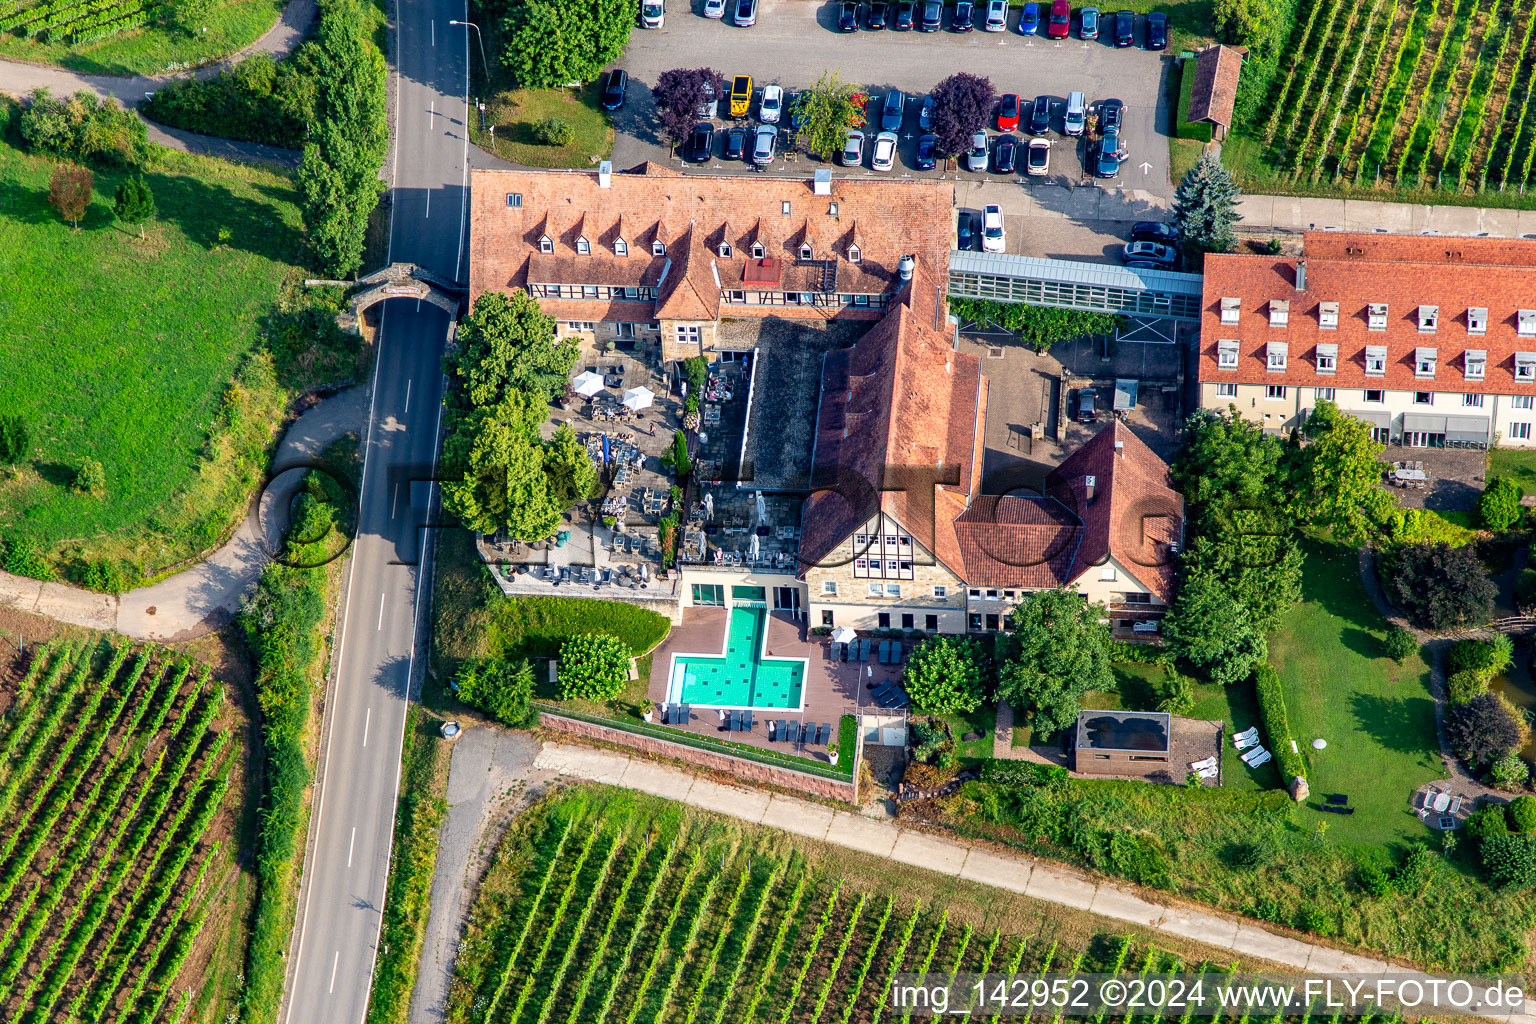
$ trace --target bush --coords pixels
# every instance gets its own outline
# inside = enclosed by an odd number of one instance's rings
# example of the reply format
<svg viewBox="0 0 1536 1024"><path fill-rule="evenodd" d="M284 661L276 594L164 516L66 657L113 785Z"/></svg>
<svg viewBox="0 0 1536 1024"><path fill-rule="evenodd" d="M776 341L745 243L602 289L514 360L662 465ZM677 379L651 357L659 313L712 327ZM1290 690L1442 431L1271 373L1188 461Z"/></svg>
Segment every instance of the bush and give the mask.
<svg viewBox="0 0 1536 1024"><path fill-rule="evenodd" d="M1272 237L1259 246L1261 253L1272 256L1279 255L1282 251L1282 244L1277 237Z"/></svg>
<svg viewBox="0 0 1536 1024"><path fill-rule="evenodd" d="M106 476L102 463L89 457L81 460L75 468L71 486L73 491L95 497L103 497L106 492Z"/></svg>
<svg viewBox="0 0 1536 1024"><path fill-rule="evenodd" d="M526 659L514 662L498 659L480 659L464 663L454 678L456 693L462 701L487 712L506 725L517 727L530 725L535 716L529 706L534 684L534 672Z"/></svg>
<svg viewBox="0 0 1536 1024"><path fill-rule="evenodd" d="M970 639L946 635L930 637L915 647L907 663L903 684L910 698L914 710L927 713L940 714L957 711L966 713L976 710L982 702L981 657L978 645Z"/></svg>
<svg viewBox="0 0 1536 1024"><path fill-rule="evenodd" d="M1536 880L1536 837L1525 835L1489 835L1480 842L1480 855L1484 872L1493 884L1503 887L1526 887Z"/></svg>
<svg viewBox="0 0 1536 1024"><path fill-rule="evenodd" d="M983 782L1000 786L1023 787L1035 786L1054 787L1065 783L1070 777L1066 769L1055 765L1045 765L1017 760L988 759L981 767L980 777Z"/></svg>
<svg viewBox="0 0 1536 1024"><path fill-rule="evenodd" d="M1116 831L1111 834L1108 843L1108 861L1116 872L1142 885L1166 888L1170 883L1170 867L1167 855L1153 837L1126 831Z"/></svg>
<svg viewBox="0 0 1536 1024"><path fill-rule="evenodd" d="M1505 807L1500 805L1482 807L1470 815L1465 826L1466 833L1473 839L1480 841L1492 836L1508 835L1510 830Z"/></svg>
<svg viewBox="0 0 1536 1024"><path fill-rule="evenodd" d="M1512 477L1496 477L1488 482L1479 500L1478 509L1479 517L1485 527L1494 531L1504 531L1515 527L1521 520L1524 510L1520 503L1524 492Z"/></svg>
<svg viewBox="0 0 1536 1024"><path fill-rule="evenodd" d="M1301 755L1291 749L1291 738L1283 695L1277 673L1269 665L1260 665L1254 672L1253 678L1261 714L1270 749L1273 753L1286 783L1295 777L1306 778L1306 764Z"/></svg>
<svg viewBox="0 0 1536 1024"><path fill-rule="evenodd" d="M1508 636L1500 634L1487 641L1463 639L1452 644L1447 655L1447 671L1451 674L1470 672L1486 680L1506 670L1513 663L1513 642Z"/></svg>
<svg viewBox="0 0 1536 1024"><path fill-rule="evenodd" d="M1529 765L1517 754L1512 754L1493 762L1490 767L1489 774L1494 785L1499 789L1514 790L1522 788L1528 783L1530 772Z"/></svg>
<svg viewBox="0 0 1536 1024"><path fill-rule="evenodd" d="M66 99L55 99L47 88L33 90L28 107L19 118L19 131L24 141L33 149L67 160L107 163L128 166L139 164L147 153L147 132L144 122L113 99L100 99L91 92L81 91Z"/></svg>
<svg viewBox="0 0 1536 1024"><path fill-rule="evenodd" d="M207 78L184 78L161 84L142 106L146 117L158 122L190 131L293 149L303 149L307 126L314 119L317 89L314 77L314 42L305 42L288 58L279 62L266 53L253 54L226 71Z"/></svg>
<svg viewBox="0 0 1536 1024"><path fill-rule="evenodd" d="M38 553L30 540L19 536L6 543L4 550L3 567L6 572L42 581L52 581L57 579L57 574L49 563Z"/></svg>
<svg viewBox="0 0 1536 1024"><path fill-rule="evenodd" d="M1421 893L1432 880L1443 862L1441 857L1425 848L1421 847L1412 850L1397 870L1395 878L1395 887L1400 891L1411 894Z"/></svg>
<svg viewBox="0 0 1536 1024"><path fill-rule="evenodd" d="M568 638L560 647L558 680L562 698L569 699L610 700L623 691L628 677L631 655L628 647L613 636L589 633Z"/></svg>
<svg viewBox="0 0 1536 1024"><path fill-rule="evenodd" d="M1453 705L1446 711L1444 725L1446 739L1461 758L1475 769L1502 758L1524 746L1528 731L1523 720L1508 702L1499 695L1484 693L1465 703Z"/></svg>
<svg viewBox="0 0 1536 1024"><path fill-rule="evenodd" d="M0 415L0 463L7 465L15 465L26 460L30 453L31 443L30 427L20 415Z"/></svg>
<svg viewBox="0 0 1536 1024"><path fill-rule="evenodd" d="M1371 896L1379 898L1387 895L1392 891L1393 885L1392 880L1388 872L1379 865L1373 862L1367 862L1357 866L1356 879L1362 890Z"/></svg>
<svg viewBox="0 0 1536 1024"><path fill-rule="evenodd" d="M1453 547L1445 543L1409 545L1398 550L1385 564L1385 589L1390 600L1405 611L1413 622L1423 628L1441 630L1456 626L1483 624L1492 616L1496 588L1476 552L1469 546Z"/></svg>
<svg viewBox="0 0 1536 1024"><path fill-rule="evenodd" d="M1522 833L1536 831L1536 797L1528 795L1522 795L1514 798L1507 808L1507 816L1513 830Z"/></svg>
<svg viewBox="0 0 1536 1024"><path fill-rule="evenodd" d="M965 321L994 324L1019 335L1020 340L1041 354L1059 342L1094 334L1112 334L1119 327L1122 318L1118 314L1034 306L1021 303L1003 303L990 300L950 298L950 312Z"/></svg>
<svg viewBox="0 0 1536 1024"><path fill-rule="evenodd" d="M1298 930L1309 931L1322 936L1332 935L1334 930L1331 922L1327 915L1317 907L1309 905L1300 909L1296 918L1296 926Z"/></svg>
<svg viewBox="0 0 1536 1024"><path fill-rule="evenodd" d="M1465 703L1487 692L1488 680L1476 672L1464 671L1451 675L1447 682L1447 698L1452 705Z"/></svg>
<svg viewBox="0 0 1536 1024"><path fill-rule="evenodd" d="M537 121L531 128L533 139L537 144L556 147L567 146L573 142L576 134L574 128L566 121L560 118L550 117Z"/></svg>
<svg viewBox="0 0 1536 1024"><path fill-rule="evenodd" d="M140 577L136 569L114 560L99 557L88 562L79 570L78 583L87 589L101 593L120 594L130 589Z"/></svg>
<svg viewBox="0 0 1536 1024"><path fill-rule="evenodd" d="M1401 627L1393 627L1386 635L1385 644L1388 655L1400 664L1404 662L1418 651L1420 645L1415 635L1411 630Z"/></svg>

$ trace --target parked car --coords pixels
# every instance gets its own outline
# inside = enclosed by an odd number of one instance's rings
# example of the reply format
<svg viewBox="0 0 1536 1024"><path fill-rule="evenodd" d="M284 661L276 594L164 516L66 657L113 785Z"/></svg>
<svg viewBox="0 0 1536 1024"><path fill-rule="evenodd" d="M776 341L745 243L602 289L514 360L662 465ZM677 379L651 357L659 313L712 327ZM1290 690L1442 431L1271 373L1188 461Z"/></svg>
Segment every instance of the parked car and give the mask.
<svg viewBox="0 0 1536 1024"><path fill-rule="evenodd" d="M731 118L744 118L749 116L752 97L754 92L752 78L747 75L738 75L733 78L729 96L728 110Z"/></svg>
<svg viewBox="0 0 1536 1024"><path fill-rule="evenodd" d="M876 0L870 4L866 20L865 27L871 30L879 30L886 28L888 9L890 5L883 0Z"/></svg>
<svg viewBox="0 0 1536 1024"><path fill-rule="evenodd" d="M706 81L703 87L704 98L696 112L698 120L712 120L717 114L717 102L714 82Z"/></svg>
<svg viewBox="0 0 1536 1024"><path fill-rule="evenodd" d="M747 129L742 127L732 127L727 132L723 155L725 159L736 160L745 159L748 135Z"/></svg>
<svg viewBox="0 0 1536 1024"><path fill-rule="evenodd" d="M892 28L898 31L906 31L913 28L915 12L915 0L900 0L897 6L897 10Z"/></svg>
<svg viewBox="0 0 1536 1024"><path fill-rule="evenodd" d="M973 251L975 242L974 217L969 211L962 210L958 215L957 230L957 248L962 251Z"/></svg>
<svg viewBox="0 0 1536 1024"><path fill-rule="evenodd" d="M739 27L750 27L755 24L757 13L757 0L737 0L733 22Z"/></svg>
<svg viewBox="0 0 1536 1024"><path fill-rule="evenodd" d="M1086 103L1085 94L1079 91L1074 91L1069 94L1063 122L1063 132L1070 136L1078 136L1084 133L1086 122Z"/></svg>
<svg viewBox="0 0 1536 1024"><path fill-rule="evenodd" d="M1069 0L1053 0L1052 4L1047 33L1050 39L1065 39L1070 35L1071 13L1071 8Z"/></svg>
<svg viewBox="0 0 1536 1024"><path fill-rule="evenodd" d="M609 111L616 111L622 107L626 98L628 75L624 70L615 68L608 73L602 93L602 108Z"/></svg>
<svg viewBox="0 0 1536 1024"><path fill-rule="evenodd" d="M1152 12L1147 15L1147 39L1146 46L1148 50L1159 51L1165 50L1168 44L1167 29L1167 15L1161 12Z"/></svg>
<svg viewBox="0 0 1536 1024"><path fill-rule="evenodd" d="M1108 131L1103 137L1096 148L1091 170L1094 175L1101 178L1112 179L1118 176L1120 163L1118 131Z"/></svg>
<svg viewBox="0 0 1536 1024"><path fill-rule="evenodd" d="M1134 12L1127 10L1123 10L1115 13L1113 40L1115 47L1120 48L1131 47L1134 42Z"/></svg>
<svg viewBox="0 0 1536 1024"><path fill-rule="evenodd" d="M1040 4L1031 0L1023 6L1017 28L1020 35L1038 35L1040 26L1041 17Z"/></svg>
<svg viewBox="0 0 1536 1024"><path fill-rule="evenodd" d="M851 130L846 133L844 146L839 161L845 166L856 167L862 163L864 142L865 137L863 132L856 130Z"/></svg>
<svg viewBox="0 0 1536 1024"><path fill-rule="evenodd" d="M764 124L758 126L755 133L752 157L752 162L759 167L765 167L772 164L775 154L777 135L777 129L771 125Z"/></svg>
<svg viewBox="0 0 1536 1024"><path fill-rule="evenodd" d="M973 172L985 172L987 164L987 137L985 132L978 132L973 135L970 147L965 156L966 169Z"/></svg>
<svg viewBox="0 0 1536 1024"><path fill-rule="evenodd" d="M984 30L990 32L1001 32L1005 30L1008 11L1008 0L988 0L984 26Z"/></svg>
<svg viewBox="0 0 1536 1024"><path fill-rule="evenodd" d="M1050 130L1051 116L1051 97L1044 95L1036 97L1033 102L1027 129L1031 135L1039 136L1047 134Z"/></svg>
<svg viewBox="0 0 1536 1024"><path fill-rule="evenodd" d="M715 129L713 125L706 123L696 125L685 149L684 158L690 162L700 163L708 161L712 155Z"/></svg>
<svg viewBox="0 0 1536 1024"><path fill-rule="evenodd" d="M664 23L664 5L663 0L642 0L640 18L642 28L661 28Z"/></svg>
<svg viewBox="0 0 1536 1024"><path fill-rule="evenodd" d="M1037 176L1049 174L1049 153L1052 144L1050 140L1042 138L1035 138L1030 140L1027 149L1026 170L1027 174Z"/></svg>
<svg viewBox="0 0 1536 1024"><path fill-rule="evenodd" d="M855 32L858 27L858 4L853 0L843 0L840 6L839 17L839 30L843 32Z"/></svg>
<svg viewBox="0 0 1536 1024"><path fill-rule="evenodd" d="M997 137L994 142L993 149L993 168L995 173L1004 174L1011 174L1015 171L1017 156L1018 140L1012 135L1005 134Z"/></svg>
<svg viewBox="0 0 1536 1024"><path fill-rule="evenodd" d="M932 134L924 134L918 137L916 148L915 163L916 168L920 170L934 169L936 165L936 136Z"/></svg>
<svg viewBox="0 0 1536 1024"><path fill-rule="evenodd" d="M1099 11L1097 7L1089 6L1080 9L1079 16L1079 37L1084 40L1096 40L1098 36Z"/></svg>
<svg viewBox="0 0 1536 1024"><path fill-rule="evenodd" d="M930 95L926 95L923 100L919 114L918 123L920 130L927 131L931 129L934 106L934 98Z"/></svg>
<svg viewBox="0 0 1536 1024"><path fill-rule="evenodd" d="M926 0L923 4L919 26L919 30L925 32L937 32L942 25L943 4L938 0Z"/></svg>
<svg viewBox="0 0 1536 1024"><path fill-rule="evenodd" d="M795 93L787 93L783 105L788 112L790 125L792 130L798 130L804 118L804 109L800 101L803 94Z"/></svg>
<svg viewBox="0 0 1536 1024"><path fill-rule="evenodd" d="M1122 257L1128 264L1139 261L1155 264L1163 268L1172 268L1178 261L1177 251L1170 246L1151 241L1134 241L1124 244Z"/></svg>
<svg viewBox="0 0 1536 1024"><path fill-rule="evenodd" d="M876 171L889 171L893 168L898 144L898 137L894 131L883 131L876 135L871 156L871 168Z"/></svg>
<svg viewBox="0 0 1536 1024"><path fill-rule="evenodd" d="M1101 133L1120 130L1123 123L1123 102L1117 99L1108 99L1100 102L1099 107L1098 123Z"/></svg>
<svg viewBox="0 0 1536 1024"><path fill-rule="evenodd" d="M1131 231L1131 241L1135 242L1148 241L1170 246L1176 246L1180 236L1177 230L1166 223L1146 221L1135 223Z"/></svg>
<svg viewBox="0 0 1536 1024"><path fill-rule="evenodd" d="M999 205L989 204L983 208L982 222L982 246L984 252L1005 252L1004 219Z"/></svg>
<svg viewBox="0 0 1536 1024"><path fill-rule="evenodd" d="M703 14L706 18L715 19L722 19L724 16L726 4L725 0L704 0Z"/></svg>
<svg viewBox="0 0 1536 1024"><path fill-rule="evenodd" d="M765 124L778 124L783 107L783 89L777 85L768 85L764 87L759 104L759 120Z"/></svg>
<svg viewBox="0 0 1536 1024"><path fill-rule="evenodd" d="M1086 424L1097 422L1096 403L1096 391L1091 388L1081 388L1076 391L1076 416L1077 422Z"/></svg>
<svg viewBox="0 0 1536 1024"><path fill-rule="evenodd" d="M1020 100L1017 94L1008 93L1000 97L997 116L997 126L999 131L1011 131L1017 129L1020 115Z"/></svg>
<svg viewBox="0 0 1536 1024"><path fill-rule="evenodd" d="M953 13L951 25L953 32L969 32L973 30L974 5L972 0L957 0Z"/></svg>
<svg viewBox="0 0 1536 1024"><path fill-rule="evenodd" d="M880 119L880 130L888 132L899 130L903 121L905 100L904 94L899 90L893 89L887 93L883 101Z"/></svg>

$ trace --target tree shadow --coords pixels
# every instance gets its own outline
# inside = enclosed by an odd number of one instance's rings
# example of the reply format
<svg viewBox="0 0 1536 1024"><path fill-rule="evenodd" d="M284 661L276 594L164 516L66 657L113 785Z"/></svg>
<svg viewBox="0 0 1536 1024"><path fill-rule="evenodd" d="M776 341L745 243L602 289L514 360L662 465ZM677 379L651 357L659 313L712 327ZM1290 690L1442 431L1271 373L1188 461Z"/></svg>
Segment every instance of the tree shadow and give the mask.
<svg viewBox="0 0 1536 1024"><path fill-rule="evenodd" d="M1374 634L1362 629L1350 627L1341 630L1340 641L1348 649L1365 658L1373 660L1388 657L1384 641Z"/></svg>
<svg viewBox="0 0 1536 1024"><path fill-rule="evenodd" d="M1349 704L1359 729L1373 739L1379 746L1395 752L1424 755L1428 749L1434 748L1433 701L1427 696L1392 698L1369 694L1355 693L1349 696ZM1425 747L1426 722L1431 747Z"/></svg>
<svg viewBox="0 0 1536 1024"><path fill-rule="evenodd" d="M158 220L174 224L188 240L210 250L221 245L282 263L301 263L302 237L298 229L278 216L272 205L236 194L226 187L186 175L148 174L147 178L155 198ZM291 203L297 199L292 190L258 186L257 191L276 201ZM227 237L220 238L220 231L227 231Z"/></svg>
<svg viewBox="0 0 1536 1024"><path fill-rule="evenodd" d="M75 468L61 463L49 462L34 463L34 468L41 478L48 483L67 489L74 481L76 474Z"/></svg>

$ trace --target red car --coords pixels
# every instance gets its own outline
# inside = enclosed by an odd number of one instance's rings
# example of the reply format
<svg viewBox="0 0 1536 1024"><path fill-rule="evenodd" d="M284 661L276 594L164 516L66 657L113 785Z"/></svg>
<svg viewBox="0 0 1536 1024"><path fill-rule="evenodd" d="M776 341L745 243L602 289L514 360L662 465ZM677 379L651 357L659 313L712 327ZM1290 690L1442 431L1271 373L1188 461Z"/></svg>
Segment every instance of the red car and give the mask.
<svg viewBox="0 0 1536 1024"><path fill-rule="evenodd" d="M1064 39L1069 36L1071 19L1071 8L1069 0L1052 0L1047 34L1050 39Z"/></svg>
<svg viewBox="0 0 1536 1024"><path fill-rule="evenodd" d="M999 131L1006 132L1016 130L1018 126L1020 113L1020 102L1017 94L1005 94L1000 98L997 117L997 126Z"/></svg>

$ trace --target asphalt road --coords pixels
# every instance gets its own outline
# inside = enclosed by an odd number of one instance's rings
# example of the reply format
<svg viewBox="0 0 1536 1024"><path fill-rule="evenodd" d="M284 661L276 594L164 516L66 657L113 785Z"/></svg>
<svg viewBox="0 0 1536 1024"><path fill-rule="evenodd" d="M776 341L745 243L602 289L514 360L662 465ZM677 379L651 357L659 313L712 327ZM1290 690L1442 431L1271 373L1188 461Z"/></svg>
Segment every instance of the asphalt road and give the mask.
<svg viewBox="0 0 1536 1024"><path fill-rule="evenodd" d="M1138 18L1138 48L1116 49L1105 40L1085 42L1074 37L1060 42L1015 33L1016 10L1010 15L1008 32L949 32L950 5L945 8L945 30L933 33L884 31L836 32L836 4L801 0L761 0L757 24L745 29L701 16L702 0L671 0L662 29L635 29L620 64L632 75L628 101L615 118L614 167L624 168L646 160L669 161L667 147L657 139L655 111L649 88L666 69L709 65L727 77L749 73L759 94L765 84L778 84L790 91L811 85L829 70L881 97L892 88L922 95L948 75L964 71L988 76L999 93L1017 93L1026 101L1042 94L1055 97L1050 176L1024 180L1021 173L1006 177L1028 188L1082 182L1083 143L1059 132L1067 93L1083 90L1089 102L1118 97L1126 106L1123 139L1129 154L1118 179L1100 185L1172 194L1167 165L1169 112L1167 87L1174 68L1167 54L1140 50L1144 29ZM919 104L908 104L895 176L935 176L944 171L916 172L913 165ZM715 160L688 168L740 174L745 165L721 159L723 140L717 136ZM777 160L773 172L805 175L814 161L803 155L796 165ZM835 168L838 174L869 174L867 144L864 168ZM963 180L1001 179L996 175L950 172Z"/></svg>
<svg viewBox="0 0 1536 1024"><path fill-rule="evenodd" d="M285 1021L295 1024L360 1024L365 1017L380 928L394 821L405 713L412 678L421 671L426 641L426 570L419 559L437 449L442 392L441 359L449 320L439 309L407 300L392 300L385 309L369 424L359 523L338 647L334 689L327 712L323 778L316 800L290 969ZM466 18L465 0L413 0L398 6L395 137L389 172L394 186L390 260L415 262L445 277L460 278L465 253L467 33L447 21Z"/></svg>

